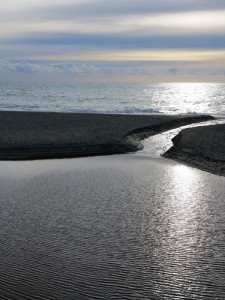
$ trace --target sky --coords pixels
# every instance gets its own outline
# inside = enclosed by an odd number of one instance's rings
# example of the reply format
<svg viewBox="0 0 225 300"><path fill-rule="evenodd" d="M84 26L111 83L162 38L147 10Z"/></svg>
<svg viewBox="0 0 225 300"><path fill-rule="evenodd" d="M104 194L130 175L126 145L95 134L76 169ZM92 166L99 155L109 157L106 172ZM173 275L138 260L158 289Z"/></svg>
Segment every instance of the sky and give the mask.
<svg viewBox="0 0 225 300"><path fill-rule="evenodd" d="M0 81L35 80L88 81L115 81L180 82L225 82L225 0L219 0L127 0L47 0L1 0L0 5Z"/></svg>

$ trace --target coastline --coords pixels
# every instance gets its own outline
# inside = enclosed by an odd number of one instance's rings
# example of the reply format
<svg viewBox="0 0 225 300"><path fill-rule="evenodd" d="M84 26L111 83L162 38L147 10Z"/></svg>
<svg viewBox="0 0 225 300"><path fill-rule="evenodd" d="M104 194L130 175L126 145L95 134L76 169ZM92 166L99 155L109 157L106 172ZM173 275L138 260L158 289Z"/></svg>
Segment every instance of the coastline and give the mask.
<svg viewBox="0 0 225 300"><path fill-rule="evenodd" d="M181 131L178 135L173 138L173 147L163 154L162 156L197 168L212 173L216 175L225 176L225 124L219 124L221 125L201 126L192 128L188 128Z"/></svg>
<svg viewBox="0 0 225 300"><path fill-rule="evenodd" d="M110 114L91 114L69 113L31 112L7 111L0 111L0 160L26 160L39 159L60 158L79 157L118 154L134 152L142 149L142 145L140 141L152 135L171 129L190 124L215 119L211 116L169 115L132 115Z"/></svg>

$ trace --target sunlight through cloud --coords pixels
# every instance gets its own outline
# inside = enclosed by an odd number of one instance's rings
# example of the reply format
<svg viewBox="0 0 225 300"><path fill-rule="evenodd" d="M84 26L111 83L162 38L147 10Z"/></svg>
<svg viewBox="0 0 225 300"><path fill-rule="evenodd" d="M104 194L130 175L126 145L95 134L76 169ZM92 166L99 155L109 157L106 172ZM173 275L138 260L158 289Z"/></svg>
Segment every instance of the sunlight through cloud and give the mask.
<svg viewBox="0 0 225 300"><path fill-rule="evenodd" d="M214 60L225 59L225 50L185 50L173 49L175 50L168 49L162 50L131 50L115 51L111 51L97 52L99 51L91 52L87 52L72 54L63 55L38 57L38 56L33 57L32 55L29 59L33 59L60 60L85 60L108 61L207 61Z"/></svg>

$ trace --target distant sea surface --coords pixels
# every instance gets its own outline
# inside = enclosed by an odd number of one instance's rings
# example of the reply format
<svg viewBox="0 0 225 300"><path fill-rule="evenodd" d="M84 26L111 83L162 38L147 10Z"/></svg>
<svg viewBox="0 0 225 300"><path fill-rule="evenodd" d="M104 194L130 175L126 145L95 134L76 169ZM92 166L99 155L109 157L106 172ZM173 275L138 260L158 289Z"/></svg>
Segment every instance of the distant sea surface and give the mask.
<svg viewBox="0 0 225 300"><path fill-rule="evenodd" d="M17 84L7 83L0 86L0 110L29 111L77 112L100 113L124 113L147 114L154 113L177 114L198 114L203 113L221 115L225 115L225 84L219 83L163 83L159 84L137 83L85 83L63 84Z"/></svg>

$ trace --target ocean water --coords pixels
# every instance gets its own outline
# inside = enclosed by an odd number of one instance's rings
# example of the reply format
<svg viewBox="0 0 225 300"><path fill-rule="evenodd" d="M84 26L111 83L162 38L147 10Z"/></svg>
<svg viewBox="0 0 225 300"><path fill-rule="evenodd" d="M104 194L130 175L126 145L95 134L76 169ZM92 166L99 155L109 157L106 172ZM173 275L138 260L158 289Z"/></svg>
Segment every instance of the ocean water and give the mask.
<svg viewBox="0 0 225 300"><path fill-rule="evenodd" d="M144 114L155 113L178 114L199 114L203 113L212 114L225 115L225 84L213 83L164 83L160 84L136 83L85 83L63 84L13 84L7 83L0 86L0 110L44 111L69 112L114 113L129 113Z"/></svg>

